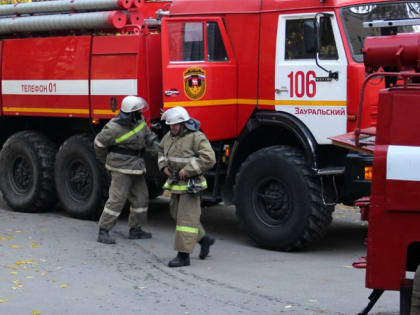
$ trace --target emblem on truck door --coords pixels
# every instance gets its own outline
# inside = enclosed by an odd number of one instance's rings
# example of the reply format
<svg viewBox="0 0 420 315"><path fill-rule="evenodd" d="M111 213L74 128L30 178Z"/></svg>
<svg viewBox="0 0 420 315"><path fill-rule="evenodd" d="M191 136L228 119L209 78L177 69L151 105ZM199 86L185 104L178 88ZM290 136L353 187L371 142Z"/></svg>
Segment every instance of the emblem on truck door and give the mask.
<svg viewBox="0 0 420 315"><path fill-rule="evenodd" d="M192 100L197 100L201 99L204 95L206 91L206 73L203 69L199 68L190 68L183 72L184 86L184 92L187 97Z"/></svg>

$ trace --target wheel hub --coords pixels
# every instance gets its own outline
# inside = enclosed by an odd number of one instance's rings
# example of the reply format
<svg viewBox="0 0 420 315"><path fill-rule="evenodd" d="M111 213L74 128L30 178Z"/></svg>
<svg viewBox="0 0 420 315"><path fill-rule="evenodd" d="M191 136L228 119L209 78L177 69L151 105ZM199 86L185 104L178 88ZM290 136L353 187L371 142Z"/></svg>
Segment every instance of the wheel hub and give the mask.
<svg viewBox="0 0 420 315"><path fill-rule="evenodd" d="M33 179L33 170L29 161L24 157L20 156L15 159L13 166L11 177L11 181L15 190L21 193L27 192L32 187Z"/></svg>
<svg viewBox="0 0 420 315"><path fill-rule="evenodd" d="M273 178L266 178L256 185L253 192L254 196L254 208L256 211L259 218L265 223L269 225L278 225L287 221L291 213L289 196L288 191L284 185L277 179Z"/></svg>
<svg viewBox="0 0 420 315"><path fill-rule="evenodd" d="M69 190L72 196L76 199L82 200L87 198L89 196L92 189L92 177L91 173L89 169L84 162L78 160L74 161L70 164L68 178L68 184Z"/></svg>

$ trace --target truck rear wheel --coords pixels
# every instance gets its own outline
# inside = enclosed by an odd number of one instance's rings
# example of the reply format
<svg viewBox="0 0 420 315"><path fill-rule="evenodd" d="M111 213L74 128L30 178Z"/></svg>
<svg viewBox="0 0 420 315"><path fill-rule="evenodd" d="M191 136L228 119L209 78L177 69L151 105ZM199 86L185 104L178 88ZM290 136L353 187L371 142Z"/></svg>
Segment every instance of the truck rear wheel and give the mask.
<svg viewBox="0 0 420 315"><path fill-rule="evenodd" d="M101 213L108 194L108 176L104 165L97 159L94 151L92 139L86 135L75 135L66 140L60 148L56 158L55 169L55 182L59 199L65 211L74 217L84 219L97 219Z"/></svg>
<svg viewBox="0 0 420 315"><path fill-rule="evenodd" d="M3 193L3 196L8 205L16 211L29 212L37 212L51 210L56 203L56 194L54 186L54 162L56 150L54 143L46 137L34 131L22 131L13 135L6 141L0 154L0 188Z"/></svg>
<svg viewBox="0 0 420 315"><path fill-rule="evenodd" d="M236 177L235 194L235 201L238 219L249 235L256 243L262 247L289 251L304 248L310 243L321 238L325 234L326 230L332 219L331 215L333 208L322 205L319 179L312 175L310 169L306 164L302 153L294 147L286 146L272 146L260 150L250 155L242 165Z"/></svg>

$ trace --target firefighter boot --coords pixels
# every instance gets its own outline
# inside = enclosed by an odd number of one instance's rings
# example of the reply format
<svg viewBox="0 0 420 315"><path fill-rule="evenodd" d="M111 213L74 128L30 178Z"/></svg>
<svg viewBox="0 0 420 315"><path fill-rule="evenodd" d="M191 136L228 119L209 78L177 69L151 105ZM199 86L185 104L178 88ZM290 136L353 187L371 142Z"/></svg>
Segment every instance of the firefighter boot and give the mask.
<svg viewBox="0 0 420 315"><path fill-rule="evenodd" d="M114 244L116 243L114 238L108 233L110 232L104 229L100 229L99 232L98 236L97 241L104 244Z"/></svg>
<svg viewBox="0 0 420 315"><path fill-rule="evenodd" d="M189 266L190 264L190 260L189 253L178 252L178 254L175 258L170 261L169 260L168 266L171 267L176 267Z"/></svg>
<svg viewBox="0 0 420 315"><path fill-rule="evenodd" d="M208 256L210 247L211 246L215 243L215 239L207 235L206 235L202 237L202 238L199 242L199 243L201 246L199 257L199 258L203 260Z"/></svg>
<svg viewBox="0 0 420 315"><path fill-rule="evenodd" d="M136 227L138 228L130 228L129 233L129 239L148 239L152 238L152 234L148 232L144 231L143 231L141 227Z"/></svg>

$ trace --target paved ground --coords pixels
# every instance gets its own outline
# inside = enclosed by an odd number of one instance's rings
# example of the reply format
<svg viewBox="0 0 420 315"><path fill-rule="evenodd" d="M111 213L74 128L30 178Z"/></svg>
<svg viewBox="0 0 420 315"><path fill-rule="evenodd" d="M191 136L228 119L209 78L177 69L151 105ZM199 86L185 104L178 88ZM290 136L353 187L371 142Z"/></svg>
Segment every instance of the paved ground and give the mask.
<svg viewBox="0 0 420 315"><path fill-rule="evenodd" d="M96 243L97 223L73 219L58 211L40 214L27 214L12 212L1 203L0 216L0 314L44 315L115 314L286 314L355 314L365 306L370 291L364 288L364 271L351 268L350 264L364 253L363 240L368 228L359 221L359 215L353 210L336 210L334 222L325 239L309 250L297 253L285 253L258 249L240 229L234 215L234 208L221 206L205 208L203 222L208 232L215 236L217 240L209 258L204 261L197 259L198 250L194 253L190 267L171 269L165 265L176 254L172 249L174 225L169 218L167 199L158 199L152 203L149 215L149 223L147 229L153 232L153 240L127 240L127 217L121 218L115 230L118 245L105 245ZM370 314L398 314L398 293L386 292Z"/></svg>

